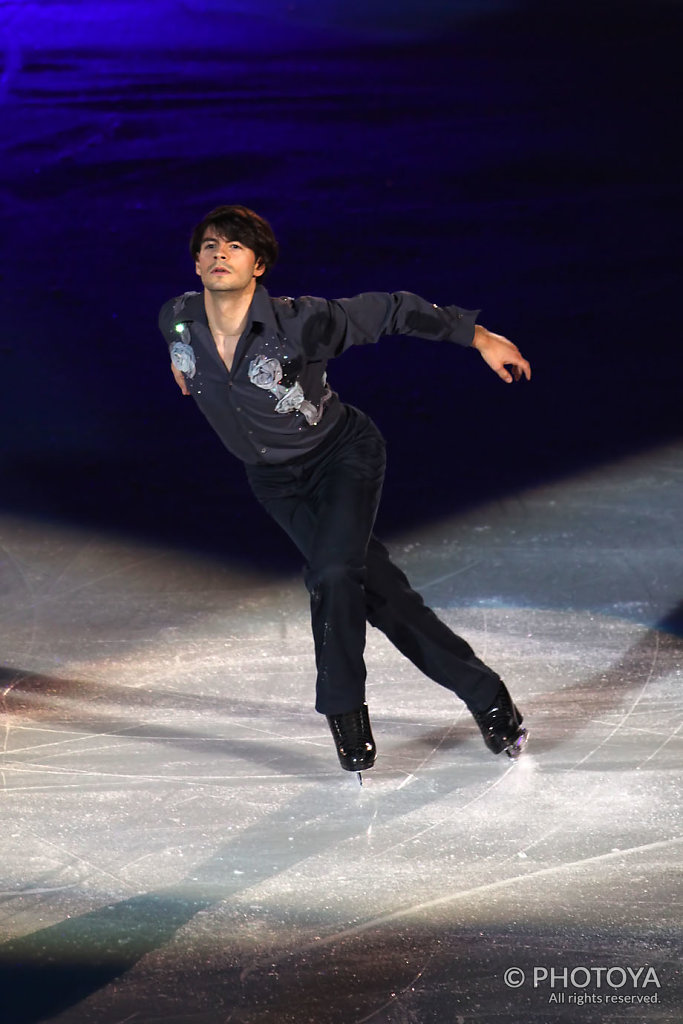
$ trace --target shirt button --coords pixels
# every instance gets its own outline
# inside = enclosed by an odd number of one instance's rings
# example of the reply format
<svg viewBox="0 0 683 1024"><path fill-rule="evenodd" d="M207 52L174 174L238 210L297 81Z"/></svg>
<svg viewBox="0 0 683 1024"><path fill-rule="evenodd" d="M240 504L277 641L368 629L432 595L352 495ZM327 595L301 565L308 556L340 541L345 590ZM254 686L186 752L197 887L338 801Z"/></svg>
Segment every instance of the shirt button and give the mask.
<svg viewBox="0 0 683 1024"><path fill-rule="evenodd" d="M236 407L236 411L238 412L242 412L241 407Z"/></svg>
<svg viewBox="0 0 683 1024"><path fill-rule="evenodd" d="M265 454L267 451L267 449L265 448L263 448L260 450L261 454Z"/></svg>

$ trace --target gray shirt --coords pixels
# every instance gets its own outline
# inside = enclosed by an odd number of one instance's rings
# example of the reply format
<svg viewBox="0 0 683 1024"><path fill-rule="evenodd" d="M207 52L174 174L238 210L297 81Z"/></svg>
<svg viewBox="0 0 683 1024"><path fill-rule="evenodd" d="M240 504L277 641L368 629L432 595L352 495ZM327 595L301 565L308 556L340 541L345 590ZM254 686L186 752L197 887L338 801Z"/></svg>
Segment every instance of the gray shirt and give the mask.
<svg viewBox="0 0 683 1024"><path fill-rule="evenodd" d="M338 396L327 384L326 369L328 361L352 346L377 342L382 335L410 335L471 346L477 311L466 311L455 306L439 307L409 292L367 293L334 301L310 296L273 298L258 284L229 372L221 358L209 329L202 293L189 292L166 303L160 311L159 325L171 351L173 362L184 374L191 395L226 447L246 464L280 464L306 456L323 442L339 423L343 410Z"/></svg>

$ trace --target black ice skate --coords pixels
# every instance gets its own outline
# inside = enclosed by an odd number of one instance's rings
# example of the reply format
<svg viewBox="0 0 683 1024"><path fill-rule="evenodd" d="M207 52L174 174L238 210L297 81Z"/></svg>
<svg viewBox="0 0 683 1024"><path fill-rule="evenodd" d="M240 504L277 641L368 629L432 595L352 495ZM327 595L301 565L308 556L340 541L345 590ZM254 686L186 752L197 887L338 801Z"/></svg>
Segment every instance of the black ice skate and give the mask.
<svg viewBox="0 0 683 1024"><path fill-rule="evenodd" d="M487 747L496 755L505 750L509 758L518 758L528 741L528 731L522 727L523 717L515 706L505 685L502 681L493 703L483 711L470 710L480 729Z"/></svg>
<svg viewBox="0 0 683 1024"><path fill-rule="evenodd" d="M376 756L376 748L371 729L367 704L363 704L359 709L347 713L326 716L335 742L341 767L348 771L359 773L372 767ZM362 784L360 773L359 780Z"/></svg>

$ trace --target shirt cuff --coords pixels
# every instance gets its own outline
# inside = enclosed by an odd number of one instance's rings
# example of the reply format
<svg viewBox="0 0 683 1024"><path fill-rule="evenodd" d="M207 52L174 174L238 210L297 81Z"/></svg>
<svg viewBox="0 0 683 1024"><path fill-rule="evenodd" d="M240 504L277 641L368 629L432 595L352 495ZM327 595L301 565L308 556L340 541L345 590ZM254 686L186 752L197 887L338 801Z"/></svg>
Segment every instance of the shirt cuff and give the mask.
<svg viewBox="0 0 683 1024"><path fill-rule="evenodd" d="M477 318L481 310L471 310L457 309L456 314L456 324L455 329L450 338L451 342L467 347L471 347L474 337L474 330Z"/></svg>

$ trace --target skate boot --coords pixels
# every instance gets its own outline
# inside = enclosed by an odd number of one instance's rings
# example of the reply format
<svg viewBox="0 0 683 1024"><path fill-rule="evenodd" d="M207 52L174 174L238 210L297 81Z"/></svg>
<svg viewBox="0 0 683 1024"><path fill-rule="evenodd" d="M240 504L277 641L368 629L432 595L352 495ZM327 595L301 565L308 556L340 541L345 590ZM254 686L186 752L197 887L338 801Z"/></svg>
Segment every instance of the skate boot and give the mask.
<svg viewBox="0 0 683 1024"><path fill-rule="evenodd" d="M480 729L487 747L496 755L505 750L509 758L518 758L528 741L528 732L522 725L523 718L514 704L506 687L502 681L493 703L483 711L470 710Z"/></svg>
<svg viewBox="0 0 683 1024"><path fill-rule="evenodd" d="M367 704L364 703L360 708L351 712L326 716L335 742L340 763L342 768L348 771L359 773L372 767L374 763L376 754L376 746L372 735Z"/></svg>

